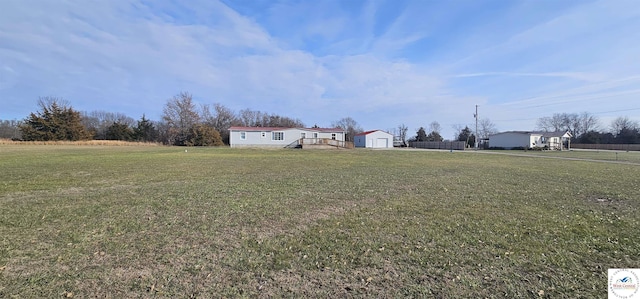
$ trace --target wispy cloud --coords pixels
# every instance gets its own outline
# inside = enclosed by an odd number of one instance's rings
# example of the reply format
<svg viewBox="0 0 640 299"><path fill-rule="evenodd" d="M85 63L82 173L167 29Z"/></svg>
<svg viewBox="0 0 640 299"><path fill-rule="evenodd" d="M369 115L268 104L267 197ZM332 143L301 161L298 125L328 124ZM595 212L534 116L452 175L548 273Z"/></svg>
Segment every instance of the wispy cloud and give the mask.
<svg viewBox="0 0 640 299"><path fill-rule="evenodd" d="M553 77L573 79L584 81L596 82L603 79L603 76L596 75L588 73L572 72L561 72L539 73L529 73L507 72L485 72L481 73L471 73L454 75L449 77L456 78L485 77L486 76L498 76L521 77Z"/></svg>

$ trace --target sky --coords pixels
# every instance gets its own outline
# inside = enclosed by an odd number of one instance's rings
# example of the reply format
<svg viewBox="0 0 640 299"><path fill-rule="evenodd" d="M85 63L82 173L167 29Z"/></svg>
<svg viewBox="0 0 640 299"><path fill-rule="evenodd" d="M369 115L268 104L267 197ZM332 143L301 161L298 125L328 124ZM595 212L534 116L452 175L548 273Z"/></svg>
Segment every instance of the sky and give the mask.
<svg viewBox="0 0 640 299"><path fill-rule="evenodd" d="M602 128L606 129L613 118L623 116L640 122L640 6L636 0L573 1L495 0L463 0L447 1L425 0L192 0L188 1L138 0L87 1L83 0L0 0L0 119L23 119L38 109L39 97L51 96L63 99L78 111L104 111L125 114L137 120L143 115L160 121L163 108L169 99L182 92L190 92L198 105L219 103L235 111L250 109L300 119L305 125L326 127L345 117L352 117L365 130L390 130L404 124L412 136L420 126L427 128L434 120L440 124L444 138L453 138L457 129L466 126L474 129L476 104L479 119L488 118L500 131L535 130L537 119L557 113L590 113L599 118Z"/></svg>

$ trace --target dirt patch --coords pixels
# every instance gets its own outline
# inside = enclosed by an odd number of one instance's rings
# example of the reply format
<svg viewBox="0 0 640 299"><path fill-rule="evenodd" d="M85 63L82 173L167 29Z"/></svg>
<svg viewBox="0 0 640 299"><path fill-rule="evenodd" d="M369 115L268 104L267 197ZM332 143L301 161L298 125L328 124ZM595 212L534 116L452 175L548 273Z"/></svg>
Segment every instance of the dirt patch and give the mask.
<svg viewBox="0 0 640 299"><path fill-rule="evenodd" d="M609 203L613 202L613 199L607 198L602 198L599 197L594 199L594 201L597 203Z"/></svg>
<svg viewBox="0 0 640 299"><path fill-rule="evenodd" d="M255 234L258 240L262 240L287 233L293 233L306 230L311 225L317 222L346 214L350 211L354 211L375 203L375 199L371 198L360 200L347 200L338 202L335 204L330 204L321 208L301 213L289 219L268 220L255 227L249 234Z"/></svg>
<svg viewBox="0 0 640 299"><path fill-rule="evenodd" d="M614 198L607 196L595 195L591 195L586 198L587 201L597 204L601 204L605 205L608 204L619 203L623 201L620 199Z"/></svg>
<svg viewBox="0 0 640 299"><path fill-rule="evenodd" d="M586 197L586 201L593 206L597 206L601 208L619 209L622 208L631 208L633 203L632 201L624 199L607 196L597 195L594 195Z"/></svg>
<svg viewBox="0 0 640 299"><path fill-rule="evenodd" d="M256 289L260 297L281 297L285 294L297 294L303 297L337 297L341 298L348 297L387 297L396 290L408 282L405 277L401 276L391 263L388 262L380 268L359 268L345 271L336 269L322 268L315 270L286 270L273 273L269 278L255 281Z"/></svg>

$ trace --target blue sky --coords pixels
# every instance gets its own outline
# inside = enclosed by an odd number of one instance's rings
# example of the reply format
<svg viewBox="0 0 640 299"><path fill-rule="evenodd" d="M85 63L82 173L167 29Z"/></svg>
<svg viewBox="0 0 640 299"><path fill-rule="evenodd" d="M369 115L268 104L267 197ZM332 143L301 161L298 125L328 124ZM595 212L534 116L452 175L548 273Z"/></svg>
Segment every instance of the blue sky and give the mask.
<svg viewBox="0 0 640 299"><path fill-rule="evenodd" d="M418 127L437 121L442 125L444 138L453 138L455 126L473 125L475 105L479 105L479 118L488 118L501 130L532 130L538 118L562 112L571 113L589 112L600 118L603 128L618 115L640 121L640 9L636 0L574 1L391 0L387 1L321 0L312 1L238 0L143 1L139 0L88 1L4 0L0 2L0 119L22 119L37 109L37 99L42 96L64 97L76 110L120 112L139 120L142 114L159 121L166 101L183 90L190 92L199 104L220 103L236 111L247 108L301 119L307 125L329 126L332 122L350 115L365 129L391 129L405 123L413 136Z"/></svg>

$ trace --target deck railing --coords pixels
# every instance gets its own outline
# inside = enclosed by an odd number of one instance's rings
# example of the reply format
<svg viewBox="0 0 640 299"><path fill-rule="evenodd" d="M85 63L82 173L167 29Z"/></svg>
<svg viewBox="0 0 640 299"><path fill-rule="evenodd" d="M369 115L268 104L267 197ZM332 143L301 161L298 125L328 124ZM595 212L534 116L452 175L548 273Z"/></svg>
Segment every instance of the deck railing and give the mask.
<svg viewBox="0 0 640 299"><path fill-rule="evenodd" d="M329 138L302 138L299 140L299 144L304 147L306 145L322 145L333 146L339 148L354 148L353 143L353 142L338 140L333 139Z"/></svg>

